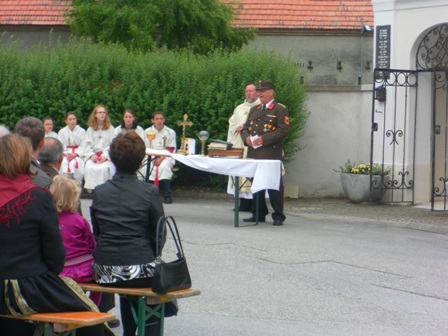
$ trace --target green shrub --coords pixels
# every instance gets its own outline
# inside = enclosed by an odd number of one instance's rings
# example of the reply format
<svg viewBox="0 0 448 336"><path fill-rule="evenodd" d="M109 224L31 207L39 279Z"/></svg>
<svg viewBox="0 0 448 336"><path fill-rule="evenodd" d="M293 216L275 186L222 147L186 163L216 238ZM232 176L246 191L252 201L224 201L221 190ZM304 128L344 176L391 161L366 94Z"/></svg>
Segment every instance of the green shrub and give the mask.
<svg viewBox="0 0 448 336"><path fill-rule="evenodd" d="M17 121L26 116L44 117L49 116L54 118L56 131L64 126L64 116L67 111L76 111L80 125L86 127L87 118L96 104L103 104L108 108L114 126L120 125L122 112L126 107L136 111L138 123L144 128L150 126L150 114L158 109L166 112L166 124L177 131L179 144L182 130L177 124L187 113L194 126L186 128L186 136L194 139L201 130L208 131L211 139L226 139L229 118L235 107L244 100L244 87L249 83L256 83L260 80L269 80L277 84L276 99L289 108L291 131L285 143L286 163L300 147L298 140L305 126L307 115L304 106L306 96L304 87L299 83L300 73L292 62L272 52L245 49L234 53L216 51L205 56L199 56L187 51L177 52L163 50L149 53L132 53L117 45L92 45L86 41L73 39L68 44L57 44L55 48L42 45L36 48L24 51L12 44L3 45L0 52L0 123L12 128ZM184 185L190 183L209 183L224 187L226 178L204 178L200 181L181 178L185 167L181 167L175 182ZM197 141L196 153L200 151L200 142Z"/></svg>

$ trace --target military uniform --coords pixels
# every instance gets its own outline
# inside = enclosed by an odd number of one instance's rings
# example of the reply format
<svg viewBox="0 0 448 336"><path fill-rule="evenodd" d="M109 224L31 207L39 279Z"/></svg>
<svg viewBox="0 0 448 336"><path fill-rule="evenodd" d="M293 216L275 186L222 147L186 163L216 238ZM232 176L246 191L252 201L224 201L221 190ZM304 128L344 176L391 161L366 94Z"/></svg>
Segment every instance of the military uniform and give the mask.
<svg viewBox="0 0 448 336"><path fill-rule="evenodd" d="M263 142L263 146L255 149L253 147L249 147L247 157L257 159L274 159L281 160L283 155L283 139L289 134L289 116L287 108L283 105L274 101L270 104L262 111L262 104L251 108L247 119L241 132L241 136L246 146L247 146L245 139L249 136L262 136Z"/></svg>
<svg viewBox="0 0 448 336"><path fill-rule="evenodd" d="M249 136L255 136L257 135L262 137L262 146L257 148L249 146L247 157L257 159L272 159L281 160L283 155L283 139L289 134L289 114L287 108L274 100L263 108L262 104L252 107L250 111L247 119L241 132L241 136L244 143L247 147L246 138ZM281 178L280 185L280 190L268 190L271 205L274 210L272 216L273 220L283 222L286 218L283 212L283 182ZM258 198L260 203L259 212L259 218L263 219L268 213L265 200L265 191L260 191ZM271 173L281 175L281 171Z"/></svg>

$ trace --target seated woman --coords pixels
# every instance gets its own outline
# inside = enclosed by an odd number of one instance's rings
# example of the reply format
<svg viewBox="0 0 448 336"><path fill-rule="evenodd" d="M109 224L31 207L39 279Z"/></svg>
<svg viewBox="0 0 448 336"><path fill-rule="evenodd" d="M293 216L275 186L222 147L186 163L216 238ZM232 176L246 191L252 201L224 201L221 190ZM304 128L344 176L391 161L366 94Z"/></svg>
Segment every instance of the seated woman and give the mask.
<svg viewBox="0 0 448 336"><path fill-rule="evenodd" d="M58 136L64 147L64 159L62 162L59 173L62 174L72 174L75 179L82 185L84 172L84 161L81 159L80 146L87 132L77 124L77 118L74 112L67 112L65 118L66 126L58 132Z"/></svg>
<svg viewBox="0 0 448 336"><path fill-rule="evenodd" d="M62 271L65 260L65 252L59 228L58 213L53 203L51 194L47 191L34 185L31 180L30 163L32 150L29 140L17 134L9 134L0 138L0 215L0 314L9 315L26 315L43 312L88 311L98 311L93 302L89 300L73 280L66 278L61 278L57 275ZM2 335L9 335L32 336L35 330L34 325L23 321L4 318L0 318L0 331ZM104 335L104 325L78 329L77 335Z"/></svg>
<svg viewBox="0 0 448 336"><path fill-rule="evenodd" d="M59 276L69 277L79 283L88 282L93 282L92 268L93 258L92 254L96 244L90 225L78 212L78 203L81 189L78 183L74 180L66 176L56 175L49 190L53 197L53 201L59 214L59 225L66 252L66 259L64 268ZM101 298L101 293L96 293L92 292L89 296L97 306Z"/></svg>
<svg viewBox="0 0 448 336"><path fill-rule="evenodd" d="M111 142L114 137L114 128L111 124L108 113L105 107L101 105L97 105L90 115L88 121L89 128L87 129L85 137L83 141L81 151L83 155L85 163L84 174L84 186L89 193L98 185L103 183L115 174L115 168L109 159L109 147Z"/></svg>
<svg viewBox="0 0 448 336"><path fill-rule="evenodd" d="M53 131L54 123L53 119L50 117L44 117L42 120L43 125L45 130L45 137L53 137L58 138L58 134L57 133Z"/></svg>
<svg viewBox="0 0 448 336"><path fill-rule="evenodd" d="M147 139L144 131L142 127L138 126L136 122L136 115L134 111L130 109L125 109L122 116L122 122L121 126L115 128L114 132L115 136L121 133L125 134L130 131L136 132L142 139L148 148L149 142ZM146 172L146 157L145 157L139 170L137 174L140 179L143 180L145 176Z"/></svg>
<svg viewBox="0 0 448 336"><path fill-rule="evenodd" d="M122 122L120 126L115 128L114 131L115 136L116 136L121 133L125 134L126 133L130 131L133 131L137 133L142 139L145 143L145 145L147 140L143 129L143 128L136 124L136 115L134 111L130 109L125 109L122 115Z"/></svg>
<svg viewBox="0 0 448 336"><path fill-rule="evenodd" d="M97 244L94 254L94 260L93 269L95 281L101 285L117 287L151 287L155 262L155 247L157 223L160 217L164 216L164 211L157 187L139 180L136 175L145 154L145 145L142 139L134 132L129 132L125 134L119 134L112 142L110 149L110 157L117 170L116 175L109 181L95 188L91 208L91 217L94 233L97 238ZM124 332L124 336L135 336L136 327L129 303L124 297L120 297L121 318ZM153 318L151 322L156 323L146 327L146 335L153 335L158 334L158 318Z"/></svg>

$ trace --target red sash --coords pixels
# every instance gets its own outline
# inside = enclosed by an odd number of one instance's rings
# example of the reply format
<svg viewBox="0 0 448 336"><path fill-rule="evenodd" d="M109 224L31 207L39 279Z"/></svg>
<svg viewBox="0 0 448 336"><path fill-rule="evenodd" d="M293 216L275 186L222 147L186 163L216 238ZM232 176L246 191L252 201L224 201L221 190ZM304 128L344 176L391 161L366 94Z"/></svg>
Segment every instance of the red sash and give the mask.
<svg viewBox="0 0 448 336"><path fill-rule="evenodd" d="M75 150L80 146L68 146L66 147L71 149L71 153L75 153ZM77 170L78 166L78 162L76 158L74 159L75 161L75 167ZM71 173L70 165L68 164L67 172L70 173Z"/></svg>

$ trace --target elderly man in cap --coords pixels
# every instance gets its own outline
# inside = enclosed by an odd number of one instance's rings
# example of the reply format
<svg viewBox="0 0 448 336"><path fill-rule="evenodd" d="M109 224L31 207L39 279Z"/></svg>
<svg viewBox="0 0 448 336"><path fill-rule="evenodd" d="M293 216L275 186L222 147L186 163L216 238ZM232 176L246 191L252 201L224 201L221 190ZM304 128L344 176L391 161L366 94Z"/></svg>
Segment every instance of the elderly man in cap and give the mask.
<svg viewBox="0 0 448 336"><path fill-rule="evenodd" d="M266 81L261 81L256 89L258 93L261 104L251 108L249 114L241 132L241 136L243 141L248 148L248 152L247 157L255 159L264 159L281 160L283 155L283 139L289 134L289 116L287 108L274 100L275 86L272 82ZM283 212L283 182L280 178L280 190L268 190L270 202L274 212L272 213L273 225L278 226L282 225L286 218ZM265 222L265 218L268 213L265 198L265 192L264 190L254 194L254 198L258 195L258 200L260 203L258 216L259 222ZM256 222L256 218L255 209L252 209L252 217L243 220L246 222ZM281 171L271 173L281 175Z"/></svg>

